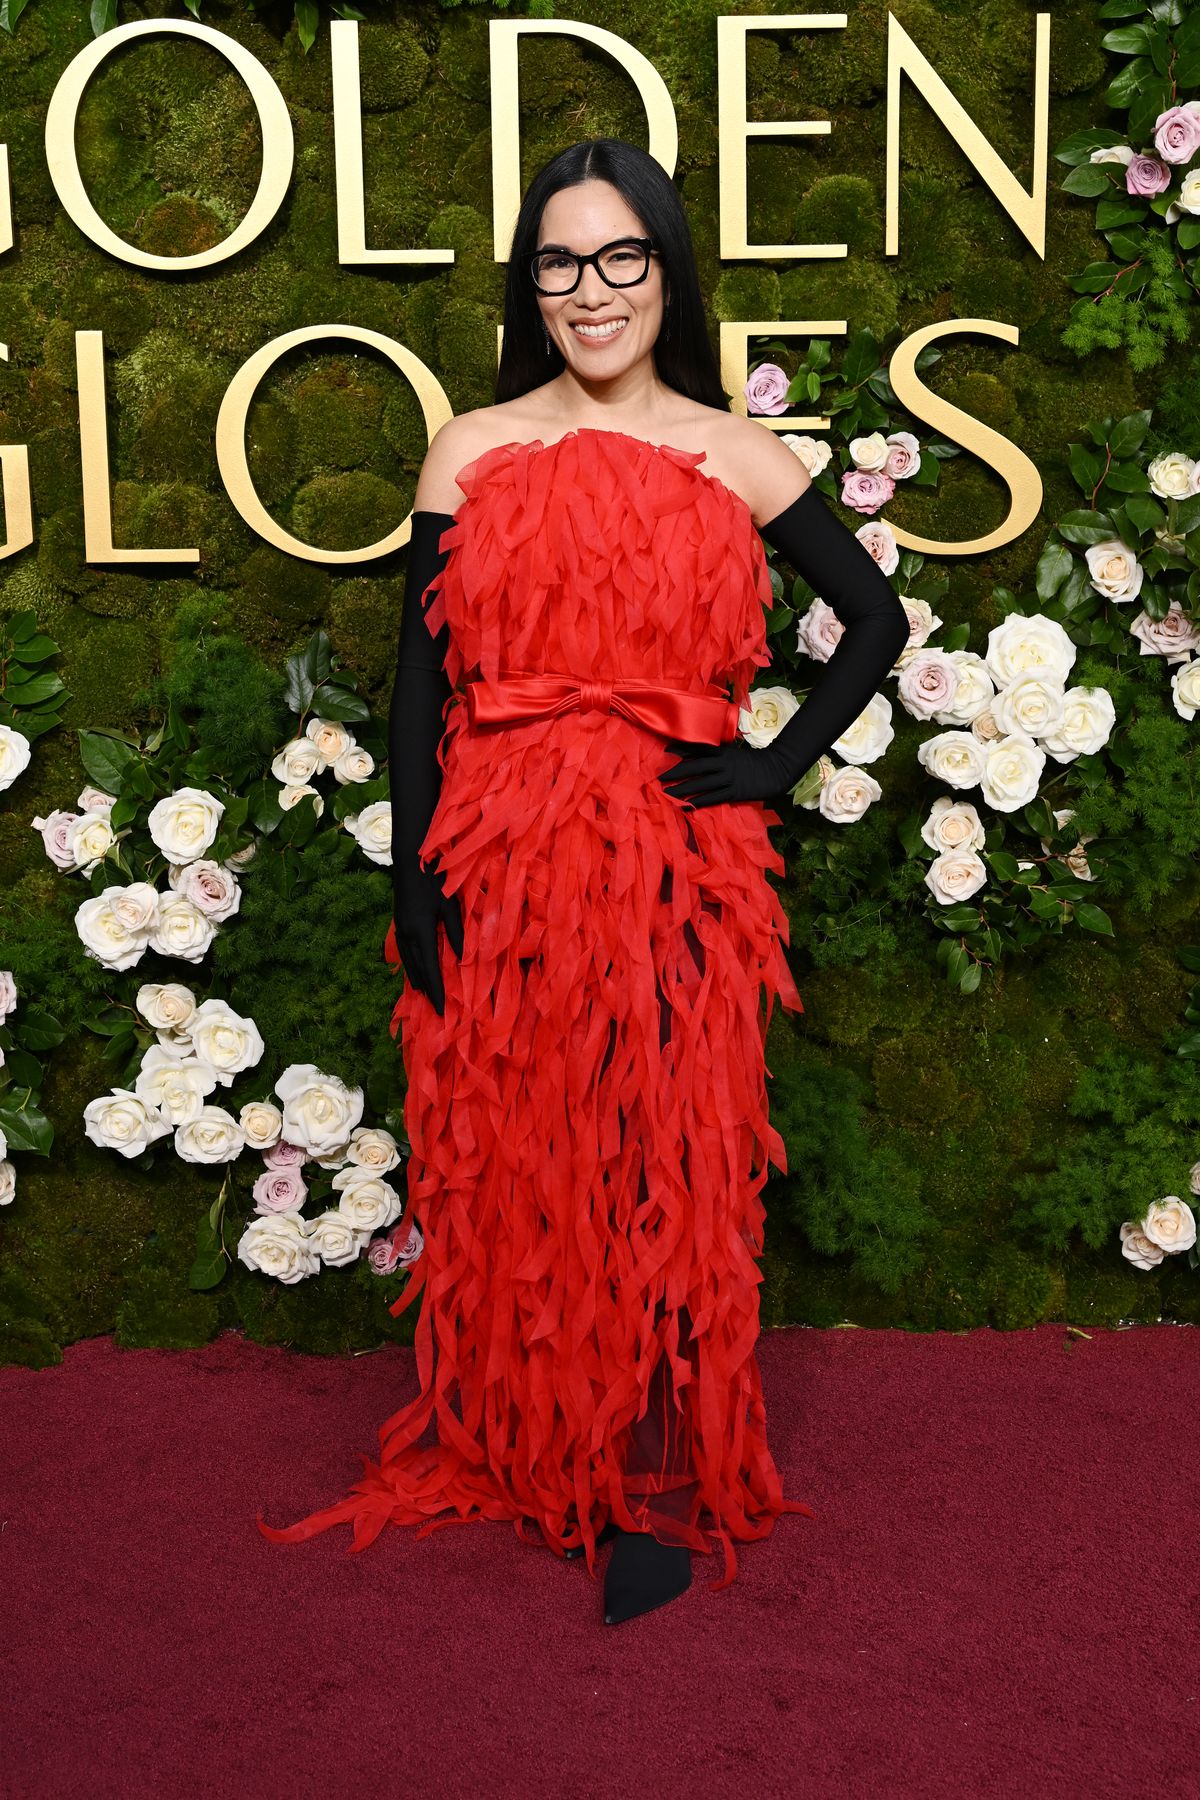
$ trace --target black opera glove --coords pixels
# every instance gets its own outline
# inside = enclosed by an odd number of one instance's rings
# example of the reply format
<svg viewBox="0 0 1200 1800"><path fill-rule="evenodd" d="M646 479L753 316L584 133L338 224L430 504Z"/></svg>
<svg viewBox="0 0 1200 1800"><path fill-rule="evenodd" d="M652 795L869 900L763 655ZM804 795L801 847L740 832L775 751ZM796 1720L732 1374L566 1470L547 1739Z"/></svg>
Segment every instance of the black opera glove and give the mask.
<svg viewBox="0 0 1200 1800"><path fill-rule="evenodd" d="M418 853L440 797L442 773L437 754L444 731L444 708L453 690L444 667L449 640L448 624L433 637L425 617L424 598L427 588L444 567L450 553L439 550L440 536L456 522L453 515L427 511L413 512L398 649L397 671L389 709L388 750L392 827L392 868L396 941L407 982L426 995L442 1016L446 997L439 964L437 927L440 920L457 957L463 954L463 924L457 895L446 896L439 872L420 868Z"/></svg>
<svg viewBox="0 0 1200 1800"><path fill-rule="evenodd" d="M845 627L828 662L819 665L813 687L795 715L768 745L756 749L740 736L719 746L669 738L667 747L682 758L658 777L671 794L692 806L774 799L791 789L862 713L910 638L908 615L877 563L851 530L839 520L812 484L783 511L760 528L760 535L778 550L834 612Z"/></svg>

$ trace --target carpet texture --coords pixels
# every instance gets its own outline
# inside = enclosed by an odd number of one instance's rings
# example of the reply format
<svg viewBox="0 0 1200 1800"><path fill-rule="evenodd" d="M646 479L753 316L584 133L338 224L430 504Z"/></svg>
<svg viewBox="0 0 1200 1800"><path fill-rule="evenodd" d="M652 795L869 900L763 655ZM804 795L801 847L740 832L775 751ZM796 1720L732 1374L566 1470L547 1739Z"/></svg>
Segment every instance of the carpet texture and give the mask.
<svg viewBox="0 0 1200 1800"><path fill-rule="evenodd" d="M759 1341L770 1441L786 1487L818 1516L783 1518L768 1541L739 1547L739 1579L725 1593L708 1591L721 1559L695 1557L693 1588L667 1608L615 1628L602 1625L600 1582L495 1523L456 1524L417 1543L413 1529L390 1528L364 1553L347 1556L348 1527L296 1546L266 1543L253 1516L283 1525L346 1491L383 1420L416 1390L411 1349L333 1360L259 1347L230 1332L196 1352L121 1351L107 1337L76 1343L54 1369L0 1368L0 1791L6 1800L384 1796L759 1797L1064 1797L1200 1794L1200 1436L1195 1425L1200 1338L1188 1328L1154 1327L1076 1336L1060 1325L930 1336L883 1330L776 1330Z"/></svg>

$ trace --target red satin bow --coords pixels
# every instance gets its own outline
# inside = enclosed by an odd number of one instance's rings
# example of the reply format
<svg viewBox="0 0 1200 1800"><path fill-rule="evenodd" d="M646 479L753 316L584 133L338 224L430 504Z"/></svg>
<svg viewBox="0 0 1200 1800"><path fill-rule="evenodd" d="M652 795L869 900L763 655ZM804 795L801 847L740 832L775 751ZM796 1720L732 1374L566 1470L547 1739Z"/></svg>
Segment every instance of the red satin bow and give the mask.
<svg viewBox="0 0 1200 1800"><path fill-rule="evenodd" d="M507 722L555 717L571 710L613 712L664 736L708 743L730 742L737 736L739 710L718 685L710 684L702 691L671 688L652 678L620 678L608 681L538 673L509 673L492 686L479 679L466 682L468 717L472 729Z"/></svg>

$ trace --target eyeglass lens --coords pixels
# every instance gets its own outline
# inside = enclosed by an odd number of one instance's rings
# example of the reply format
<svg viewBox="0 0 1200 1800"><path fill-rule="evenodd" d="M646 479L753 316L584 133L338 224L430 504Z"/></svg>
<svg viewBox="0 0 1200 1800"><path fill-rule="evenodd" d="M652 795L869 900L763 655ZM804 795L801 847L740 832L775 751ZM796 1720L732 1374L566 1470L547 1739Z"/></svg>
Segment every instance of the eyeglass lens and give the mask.
<svg viewBox="0 0 1200 1800"><path fill-rule="evenodd" d="M645 277L648 264L648 254L643 246L634 242L620 242L606 247L599 260L601 272L608 283L614 286L631 285ZM575 255L564 251L546 251L534 256L533 267L535 280L543 291L552 292L568 291L575 286L580 274L580 265Z"/></svg>

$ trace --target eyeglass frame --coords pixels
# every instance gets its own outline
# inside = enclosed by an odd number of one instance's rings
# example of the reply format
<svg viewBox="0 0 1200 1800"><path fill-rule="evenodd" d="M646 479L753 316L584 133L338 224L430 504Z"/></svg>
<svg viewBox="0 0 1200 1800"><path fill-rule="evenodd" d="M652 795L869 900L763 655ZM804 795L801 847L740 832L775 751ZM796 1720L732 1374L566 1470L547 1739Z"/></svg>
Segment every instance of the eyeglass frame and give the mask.
<svg viewBox="0 0 1200 1800"><path fill-rule="evenodd" d="M584 270L589 264L594 265L601 280L615 292L641 284L649 277L651 255L662 254L659 248L650 237L629 235L610 241L592 253L585 255L558 248L540 249L530 257L530 275L536 292L548 298L562 298L577 291L582 279ZM646 263L642 275L629 282L617 284L609 281L600 268L599 259L606 251L622 244L636 244L645 251ZM539 286L534 269L535 262L540 256L555 253L572 257L577 265L577 277L569 289L545 290Z"/></svg>

